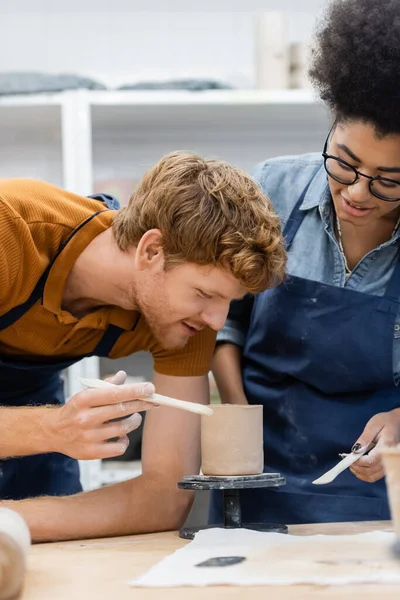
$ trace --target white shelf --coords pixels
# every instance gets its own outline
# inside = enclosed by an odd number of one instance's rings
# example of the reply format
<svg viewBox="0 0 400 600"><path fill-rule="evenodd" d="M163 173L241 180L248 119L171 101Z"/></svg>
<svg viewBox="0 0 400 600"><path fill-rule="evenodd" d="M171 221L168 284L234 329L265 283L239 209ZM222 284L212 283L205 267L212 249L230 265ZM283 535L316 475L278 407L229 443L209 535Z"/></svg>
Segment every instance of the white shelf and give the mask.
<svg viewBox="0 0 400 600"><path fill-rule="evenodd" d="M94 142L106 138L113 141L123 138L140 138L144 136L158 136L161 141L166 137L190 136L194 130L196 137L228 139L236 135L246 138L263 137L267 131L283 137L317 131L320 123L324 128L327 123L327 115L323 106L316 102L310 90L279 90L273 91L251 90L214 90L202 92L172 91L101 91L77 90L53 94L0 97L0 130L8 142L41 138L58 142L61 136L60 123L63 113L74 113L68 120L75 118L78 124L80 114L85 110L90 116ZM83 131L81 123L79 131L91 139L92 132Z"/></svg>
<svg viewBox="0 0 400 600"><path fill-rule="evenodd" d="M192 91L161 91L157 90L149 91L133 91L127 90L123 91L90 92L89 100L92 105L114 106L127 105L145 106L154 105L226 105L289 104L314 104L315 100L310 90L213 90L190 92Z"/></svg>
<svg viewBox="0 0 400 600"><path fill-rule="evenodd" d="M0 96L0 107L6 106L17 107L39 106L41 107L46 106L60 106L62 102L63 94L59 93L49 94L42 94L11 95L4 96Z"/></svg>
<svg viewBox="0 0 400 600"><path fill-rule="evenodd" d="M0 97L0 130L7 140L36 138L41 132L42 138L58 140L60 136L60 115L72 106L78 122L79 113L85 110L91 115L93 137L95 141L104 138L111 140L129 137L139 137L143 134L158 135L162 141L165 136L182 135L194 131L202 137L230 136L238 134L249 138L264 136L266 128L284 137L317 129L320 122L324 127L327 121L326 110L314 98L310 90L278 90L274 91L252 90L213 90L201 92L175 91L104 91L77 90L51 94ZM85 132L90 138L92 133Z"/></svg>
<svg viewBox="0 0 400 600"><path fill-rule="evenodd" d="M93 105L111 106L132 105L217 105L240 104L244 105L271 104L315 104L315 100L311 90L210 90L194 92L182 90L149 91L121 90L98 91L94 90L68 90L63 92L36 94L0 96L0 107L5 106L60 106L69 97L78 95Z"/></svg>

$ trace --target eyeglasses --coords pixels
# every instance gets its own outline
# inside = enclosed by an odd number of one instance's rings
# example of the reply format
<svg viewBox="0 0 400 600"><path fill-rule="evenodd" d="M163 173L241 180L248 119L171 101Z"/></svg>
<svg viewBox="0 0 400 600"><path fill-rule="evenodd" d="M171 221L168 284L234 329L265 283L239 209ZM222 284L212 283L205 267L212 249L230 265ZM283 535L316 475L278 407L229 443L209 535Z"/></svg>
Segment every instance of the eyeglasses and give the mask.
<svg viewBox="0 0 400 600"><path fill-rule="evenodd" d="M400 201L400 181L390 179L378 176L372 177L364 174L359 171L353 166L340 158L327 154L328 141L333 128L333 126L327 136L322 154L324 161L324 166L327 173L334 180L345 185L353 185L361 176L369 179L369 189L372 195L383 201L392 202Z"/></svg>

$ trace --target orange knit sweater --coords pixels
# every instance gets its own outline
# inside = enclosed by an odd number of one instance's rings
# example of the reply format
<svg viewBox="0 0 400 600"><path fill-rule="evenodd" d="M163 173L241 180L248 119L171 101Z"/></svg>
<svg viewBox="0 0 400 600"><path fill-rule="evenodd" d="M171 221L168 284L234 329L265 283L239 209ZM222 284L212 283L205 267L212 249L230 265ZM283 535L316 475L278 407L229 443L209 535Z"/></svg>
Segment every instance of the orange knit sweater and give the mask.
<svg viewBox="0 0 400 600"><path fill-rule="evenodd" d="M76 195L44 182L22 179L1 179L0 184L0 316L28 299L41 275L66 239L77 226L92 214L100 210L104 211L80 229L62 251L51 268L42 298L28 312L12 325L0 332L0 356L35 362L58 357L62 359L89 354L95 348L109 324L114 324L127 330L120 336L109 357L114 358L126 356L141 350L150 351L154 359L154 368L159 373L182 376L195 376L207 373L215 342L215 332L208 328L191 338L184 349L172 351L163 349L155 339L145 319L137 312L124 310L118 307L103 307L78 319L61 308L63 290L68 273L78 256L93 238L111 225L115 211L106 210L102 202Z"/></svg>

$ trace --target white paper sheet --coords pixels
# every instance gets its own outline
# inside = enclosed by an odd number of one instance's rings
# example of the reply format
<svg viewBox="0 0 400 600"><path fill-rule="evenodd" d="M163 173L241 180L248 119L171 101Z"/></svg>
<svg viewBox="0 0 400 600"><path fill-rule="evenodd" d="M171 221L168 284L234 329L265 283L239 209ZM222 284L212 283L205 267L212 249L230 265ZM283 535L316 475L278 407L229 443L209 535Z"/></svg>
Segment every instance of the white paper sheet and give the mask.
<svg viewBox="0 0 400 600"><path fill-rule="evenodd" d="M198 532L192 542L165 558L136 580L129 582L134 587L163 587L229 585L245 586L307 584L328 585L339 585L355 583L400 583L400 561L393 558L389 549L395 539L395 534L381 531L352 535L326 535L300 536L258 532L244 529L224 529L216 528ZM197 564L208 559L221 556L245 556L246 560L239 564L222 567L196 567Z"/></svg>

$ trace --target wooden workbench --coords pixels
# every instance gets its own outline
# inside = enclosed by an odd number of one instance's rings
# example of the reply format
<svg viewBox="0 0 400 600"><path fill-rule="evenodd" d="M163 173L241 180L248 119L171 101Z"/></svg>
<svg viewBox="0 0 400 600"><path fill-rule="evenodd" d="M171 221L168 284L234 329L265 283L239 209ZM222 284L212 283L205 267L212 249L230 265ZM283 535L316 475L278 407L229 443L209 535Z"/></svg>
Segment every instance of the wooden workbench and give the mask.
<svg viewBox="0 0 400 600"><path fill-rule="evenodd" d="M179 538L176 532L93 540L42 544L34 545L31 550L24 592L20 600L185 600L189 597L194 600L232 597L244 600L260 600L325 599L338 599L342 600L360 598L364 600L377 599L382 600L400 598L400 586L386 585L320 586L256 587L229 587L146 589L129 587L126 582L143 573L158 561L187 543ZM391 531L390 522L370 523L356 523L291 526L289 532L293 534L304 535L321 533L330 534L358 533L375 530Z"/></svg>

